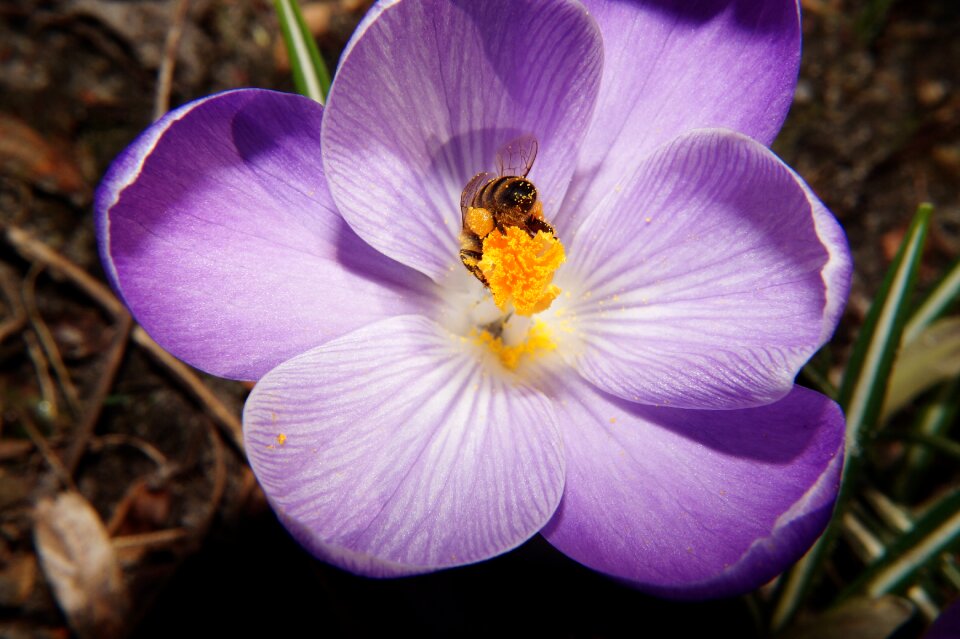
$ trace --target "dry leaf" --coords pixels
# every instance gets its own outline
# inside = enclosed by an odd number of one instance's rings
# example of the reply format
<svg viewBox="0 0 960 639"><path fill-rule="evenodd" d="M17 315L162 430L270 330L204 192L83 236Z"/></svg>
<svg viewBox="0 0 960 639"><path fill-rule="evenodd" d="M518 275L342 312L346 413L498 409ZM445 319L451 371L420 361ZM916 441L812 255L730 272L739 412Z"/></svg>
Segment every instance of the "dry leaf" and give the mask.
<svg viewBox="0 0 960 639"><path fill-rule="evenodd" d="M930 325L912 341L902 345L891 372L881 417L881 423L909 403L916 397L935 385L952 378L960 373L960 317L952 316L937 320Z"/></svg>
<svg viewBox="0 0 960 639"><path fill-rule="evenodd" d="M778 636L778 639L888 639L914 615L914 606L909 600L891 595L886 595L875 599L865 598L853 599L804 623L800 623Z"/></svg>
<svg viewBox="0 0 960 639"><path fill-rule="evenodd" d="M100 637L107 638L120 636L127 610L127 596L118 560L104 524L89 502L77 493L67 492L59 495L55 500L44 499L37 505L34 535L35 544L44 574L52 587L58 603L65 614L71 627L81 637Z"/></svg>

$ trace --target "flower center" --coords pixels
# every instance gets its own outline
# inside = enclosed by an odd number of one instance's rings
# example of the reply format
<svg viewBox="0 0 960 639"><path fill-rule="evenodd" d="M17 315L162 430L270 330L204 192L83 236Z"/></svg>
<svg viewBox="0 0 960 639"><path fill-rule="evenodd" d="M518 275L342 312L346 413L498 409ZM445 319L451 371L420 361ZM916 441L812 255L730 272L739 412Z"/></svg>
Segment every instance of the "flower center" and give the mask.
<svg viewBox="0 0 960 639"><path fill-rule="evenodd" d="M538 231L532 238L525 229L508 225L502 232L496 228L484 238L482 256L478 266L486 279L496 305L502 312L507 313L512 308L518 315L529 316L547 309L561 291L552 281L555 271L566 260L563 244L552 234Z"/></svg>
<svg viewBox="0 0 960 639"><path fill-rule="evenodd" d="M555 350L556 345L551 338L546 325L542 322L536 321L529 328L523 341L512 345L504 341L510 337L500 332L486 328L471 331L470 337L477 343L491 350L505 368L515 370L523 357L529 358Z"/></svg>
<svg viewBox="0 0 960 639"><path fill-rule="evenodd" d="M520 363L556 350L556 346L547 324L540 320L532 321L531 316L547 309L560 293L560 288L551 283L555 272L565 259L564 246L552 233L539 231L532 235L525 229L514 226L504 226L503 230L491 229L482 240L482 258L476 262L476 269L483 277L485 297L470 304L470 326L465 339L492 353L503 367L514 371Z"/></svg>

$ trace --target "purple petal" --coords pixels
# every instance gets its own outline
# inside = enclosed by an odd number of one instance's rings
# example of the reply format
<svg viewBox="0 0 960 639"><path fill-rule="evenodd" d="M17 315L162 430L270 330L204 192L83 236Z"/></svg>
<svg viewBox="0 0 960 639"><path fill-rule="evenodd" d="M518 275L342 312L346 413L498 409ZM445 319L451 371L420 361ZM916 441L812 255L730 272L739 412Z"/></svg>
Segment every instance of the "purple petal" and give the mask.
<svg viewBox="0 0 960 639"><path fill-rule="evenodd" d="M824 318L820 341L823 345L829 341L843 313L849 294L853 268L852 257L845 233L839 222L813 192L800 176L795 174L805 193L812 209L817 234L830 251L829 259L822 269L823 280L827 290L826 302L823 314Z"/></svg>
<svg viewBox="0 0 960 639"><path fill-rule="evenodd" d="M797 386L785 399L765 407L728 411L698 411L642 406L607 395L571 377L554 383L554 394L565 401L558 408L567 460L567 479L562 503L542 534L560 550L586 566L632 582L645 591L676 598L703 598L735 595L756 588L785 569L805 552L828 522L838 486L843 457L844 421L837 404L814 392Z"/></svg>
<svg viewBox="0 0 960 639"><path fill-rule="evenodd" d="M228 378L255 379L289 357L375 320L421 308L431 299L433 286L425 277L377 253L354 234L336 212L329 196L320 161L321 106L302 97L258 90L243 90L224 93L185 105L154 124L115 161L97 192L96 211L100 249L107 275L136 318L163 347L198 368Z"/></svg>
<svg viewBox="0 0 960 639"><path fill-rule="evenodd" d="M247 402L244 414L246 449L250 462L274 509L293 535L315 555L355 573L374 576L411 574L479 561L507 551L535 534L552 515L562 494L564 461L554 410L540 393L483 365L476 347L420 316L403 316L368 326L281 364L261 379Z"/></svg>
<svg viewBox="0 0 960 639"><path fill-rule="evenodd" d="M573 295L565 316L582 341L574 361L585 377L607 391L633 401L689 408L741 408L772 402L789 392L798 370L832 334L849 287L850 253L839 225L792 172L764 146L736 133L713 130L689 133L647 159L625 189L607 199L569 244L567 267L558 273L557 284Z"/></svg>
<svg viewBox="0 0 960 639"><path fill-rule="evenodd" d="M681 133L696 128L730 128L769 145L779 130L791 103L800 59L800 32L799 9L795 0L656 0L634 1L582 0L601 28L606 56L597 108L581 152L579 165L558 224L575 225L573 219L587 214L611 191L623 186L643 157Z"/></svg>
<svg viewBox="0 0 960 639"><path fill-rule="evenodd" d="M530 177L537 184L548 219L556 212L568 183L599 84L602 46L596 24L574 0L415 0L400 0L380 4L360 27L342 59L328 102L323 128L324 160L333 198L351 227L375 248L439 281L451 267L459 268L457 237L462 226L459 198L471 176L494 167L494 157L500 146L523 134L531 134L539 140L539 152Z"/></svg>
<svg viewBox="0 0 960 639"><path fill-rule="evenodd" d="M960 599L954 599L936 619L923 637L923 639L957 639L960 635Z"/></svg>

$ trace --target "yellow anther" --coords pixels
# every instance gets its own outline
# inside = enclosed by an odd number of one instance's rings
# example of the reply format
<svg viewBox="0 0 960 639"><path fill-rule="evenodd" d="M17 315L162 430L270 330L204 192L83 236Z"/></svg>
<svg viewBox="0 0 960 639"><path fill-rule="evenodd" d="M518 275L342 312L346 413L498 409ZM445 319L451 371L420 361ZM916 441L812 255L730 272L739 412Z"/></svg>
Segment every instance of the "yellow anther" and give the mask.
<svg viewBox="0 0 960 639"><path fill-rule="evenodd" d="M487 281L496 305L505 313L512 304L517 315L526 316L545 310L560 293L560 289L551 283L555 271L565 260L564 248L560 241L551 234L540 231L532 238L521 228L509 226L504 234L495 229L483 239L483 258L478 265Z"/></svg>
<svg viewBox="0 0 960 639"><path fill-rule="evenodd" d="M524 356L531 357L547 352L555 350L556 346L551 338L545 325L538 321L532 325L525 339L522 343L512 346L504 345L502 338L491 335L488 331L472 331L471 336L481 344L489 348L498 358L504 367L514 371Z"/></svg>

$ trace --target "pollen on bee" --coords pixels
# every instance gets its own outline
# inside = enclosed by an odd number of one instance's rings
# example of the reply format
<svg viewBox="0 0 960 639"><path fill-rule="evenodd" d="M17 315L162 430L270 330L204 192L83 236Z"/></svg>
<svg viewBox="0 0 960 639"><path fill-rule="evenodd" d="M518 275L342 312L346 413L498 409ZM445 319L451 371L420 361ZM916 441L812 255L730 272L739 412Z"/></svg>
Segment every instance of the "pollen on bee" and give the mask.
<svg viewBox="0 0 960 639"><path fill-rule="evenodd" d="M566 259L563 244L552 234L539 231L532 237L523 229L510 226L502 232L496 229L483 239L483 256L478 265L487 281L495 303L501 311L506 312L511 304L518 315L529 316L547 309L560 292L559 288L551 283L555 272Z"/></svg>
<svg viewBox="0 0 960 639"><path fill-rule="evenodd" d="M487 236L494 229L494 224L492 215L490 211L484 208L476 207L469 207L464 220L466 227L480 238Z"/></svg>

